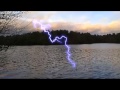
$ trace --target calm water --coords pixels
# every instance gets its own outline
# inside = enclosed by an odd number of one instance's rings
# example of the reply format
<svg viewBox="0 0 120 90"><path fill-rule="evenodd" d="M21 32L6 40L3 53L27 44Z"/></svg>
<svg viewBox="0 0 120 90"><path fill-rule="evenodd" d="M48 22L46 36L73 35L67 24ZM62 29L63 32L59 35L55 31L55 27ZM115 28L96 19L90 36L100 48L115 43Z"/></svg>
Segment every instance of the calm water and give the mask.
<svg viewBox="0 0 120 90"><path fill-rule="evenodd" d="M13 78L23 78L21 79L28 78L33 78L38 79L36 78L45 79L51 79L55 78L60 79L71 78L76 79L74 78L87 79L91 78L94 79L98 78L103 79L105 79L120 78L120 44L85 44L81 45L70 45L71 47L72 59L77 63L77 67L76 68L72 68L71 64L67 61L66 56L66 49L65 47L61 45L53 46L17 46L11 47L6 51L2 50L1 52L0 50L0 78L8 78L6 79Z"/></svg>

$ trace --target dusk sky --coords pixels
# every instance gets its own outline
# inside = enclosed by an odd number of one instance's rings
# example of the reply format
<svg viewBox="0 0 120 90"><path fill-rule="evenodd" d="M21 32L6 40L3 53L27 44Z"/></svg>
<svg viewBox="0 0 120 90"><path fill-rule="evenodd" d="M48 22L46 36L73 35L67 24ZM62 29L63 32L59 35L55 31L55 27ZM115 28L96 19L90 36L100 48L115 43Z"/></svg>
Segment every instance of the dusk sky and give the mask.
<svg viewBox="0 0 120 90"><path fill-rule="evenodd" d="M30 22L34 19L39 20L43 20L48 23L51 24L52 28L52 30L56 30L63 29L71 30L81 32L89 32L93 34L103 34L112 33L116 33L120 32L120 11L30 11L28 12L22 15L24 16L20 18L19 21L24 21L24 23L29 23ZM35 30L32 25L32 22L31 25L30 24L29 29L31 29L33 31ZM26 24L22 24L24 25Z"/></svg>

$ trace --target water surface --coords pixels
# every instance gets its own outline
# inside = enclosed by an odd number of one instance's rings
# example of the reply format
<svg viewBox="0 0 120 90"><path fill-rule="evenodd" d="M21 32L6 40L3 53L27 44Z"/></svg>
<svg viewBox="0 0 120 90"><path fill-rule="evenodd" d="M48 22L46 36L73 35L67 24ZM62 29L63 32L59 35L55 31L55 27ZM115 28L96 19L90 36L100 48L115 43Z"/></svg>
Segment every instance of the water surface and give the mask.
<svg viewBox="0 0 120 90"><path fill-rule="evenodd" d="M17 78L21 79L28 78L33 78L38 79L36 78L45 79L55 79L53 78L62 79L71 78L76 79L80 78L81 79L87 79L91 78L94 79L98 78L103 79L107 79L120 78L120 44L85 44L81 45L70 45L71 49L72 57L71 57L77 64L76 68L72 68L71 64L67 61L66 56L66 49L63 45L39 46L17 46L11 47L6 51L2 50L1 52L0 50L0 78L8 78L6 79L13 78Z"/></svg>

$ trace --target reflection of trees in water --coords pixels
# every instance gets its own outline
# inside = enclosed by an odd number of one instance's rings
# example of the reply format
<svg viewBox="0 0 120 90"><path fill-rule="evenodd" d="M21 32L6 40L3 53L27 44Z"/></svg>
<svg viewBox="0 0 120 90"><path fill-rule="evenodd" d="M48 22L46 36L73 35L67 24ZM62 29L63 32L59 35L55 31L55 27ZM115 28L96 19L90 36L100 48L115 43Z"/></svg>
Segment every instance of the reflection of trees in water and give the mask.
<svg viewBox="0 0 120 90"><path fill-rule="evenodd" d="M7 61L8 55L6 53L9 47L10 46L6 46L2 45L4 46L0 46L0 67L5 67L3 66L7 65L8 61L8 59Z"/></svg>
<svg viewBox="0 0 120 90"><path fill-rule="evenodd" d="M4 45L0 46L0 51L4 50L6 52L8 50L9 46L5 46Z"/></svg>
<svg viewBox="0 0 120 90"><path fill-rule="evenodd" d="M7 58L7 54L6 56L5 51L0 51L0 67L4 67L7 63L8 62L6 58Z"/></svg>

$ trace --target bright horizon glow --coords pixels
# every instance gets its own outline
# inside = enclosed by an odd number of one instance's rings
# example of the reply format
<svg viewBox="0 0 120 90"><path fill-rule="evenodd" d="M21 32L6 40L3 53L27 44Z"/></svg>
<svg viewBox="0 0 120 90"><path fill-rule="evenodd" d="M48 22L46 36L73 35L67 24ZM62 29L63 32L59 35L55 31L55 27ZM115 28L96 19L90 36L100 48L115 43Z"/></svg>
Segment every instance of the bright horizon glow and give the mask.
<svg viewBox="0 0 120 90"><path fill-rule="evenodd" d="M76 31L81 32L88 32L94 34L100 34L115 33L119 33L120 31L120 11L29 11L29 12L24 14L19 20L20 22L21 20L27 23L32 21L33 19L42 20L46 21L46 22L51 24L52 28L52 30L58 30L62 29L63 31L63 29ZM32 23L29 27L30 30L31 28L33 32L35 30L32 27Z"/></svg>

